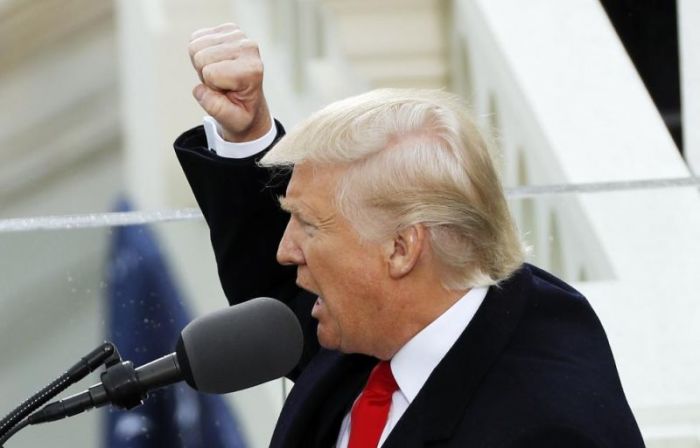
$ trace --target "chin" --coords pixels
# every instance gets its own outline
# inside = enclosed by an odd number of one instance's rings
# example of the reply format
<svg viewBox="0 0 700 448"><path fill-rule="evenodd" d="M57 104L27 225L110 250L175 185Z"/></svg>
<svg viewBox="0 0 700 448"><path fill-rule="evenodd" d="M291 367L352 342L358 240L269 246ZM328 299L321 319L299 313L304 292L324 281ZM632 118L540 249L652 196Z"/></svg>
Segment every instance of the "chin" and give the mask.
<svg viewBox="0 0 700 448"><path fill-rule="evenodd" d="M320 323L317 330L317 337L320 345L324 348L330 350L340 350L340 345L338 336L332 336L323 332Z"/></svg>

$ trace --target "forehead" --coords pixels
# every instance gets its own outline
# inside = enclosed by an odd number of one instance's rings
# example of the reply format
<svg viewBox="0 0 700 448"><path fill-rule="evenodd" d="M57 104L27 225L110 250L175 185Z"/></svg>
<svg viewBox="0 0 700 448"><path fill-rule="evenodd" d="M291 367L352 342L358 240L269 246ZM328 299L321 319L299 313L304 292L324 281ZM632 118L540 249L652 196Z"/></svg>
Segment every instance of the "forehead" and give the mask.
<svg viewBox="0 0 700 448"><path fill-rule="evenodd" d="M303 163L295 166L293 170L291 178L286 191L286 197L281 200L283 207L288 208L292 211L297 208L306 206L307 207L316 208L321 207L326 208L332 204L338 180L345 168L336 165Z"/></svg>

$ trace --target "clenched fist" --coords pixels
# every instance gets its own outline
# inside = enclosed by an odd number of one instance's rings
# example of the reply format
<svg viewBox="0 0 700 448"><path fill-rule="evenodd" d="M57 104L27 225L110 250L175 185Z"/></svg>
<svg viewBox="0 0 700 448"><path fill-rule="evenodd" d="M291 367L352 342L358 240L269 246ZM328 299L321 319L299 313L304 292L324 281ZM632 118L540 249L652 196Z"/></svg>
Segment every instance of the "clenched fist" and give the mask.
<svg viewBox="0 0 700 448"><path fill-rule="evenodd" d="M198 30L192 34L188 49L192 63L202 83L194 87L193 94L203 109L218 121L222 128L223 139L234 142L241 142L253 140L264 135L272 125L268 108L262 89L263 67L257 44L246 37L236 24L228 23L215 27Z"/></svg>

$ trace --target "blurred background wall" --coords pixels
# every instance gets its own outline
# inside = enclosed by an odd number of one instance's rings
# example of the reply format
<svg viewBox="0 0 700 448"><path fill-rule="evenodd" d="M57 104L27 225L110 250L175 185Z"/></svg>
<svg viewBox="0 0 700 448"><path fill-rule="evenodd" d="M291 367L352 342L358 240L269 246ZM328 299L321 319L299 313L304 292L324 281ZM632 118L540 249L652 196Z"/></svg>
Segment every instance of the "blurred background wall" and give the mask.
<svg viewBox="0 0 700 448"><path fill-rule="evenodd" d="M266 70L265 85L273 114L288 127L327 102L374 87L401 86L447 88L467 97L484 125L495 133L504 184L508 187L685 178L700 170L700 74L700 8L696 1L496 0L211 0L1 0L0 17L0 219L111 211L118 196L126 193L138 210L157 210L196 206L170 147L177 134L201 122L202 112L189 93L197 81L185 50L192 31L232 20L260 45ZM533 249L531 261L568 280L588 296L606 328L630 402L649 447L700 447L700 356L700 309L696 284L700 271L700 202L697 187L512 198L510 206ZM5 413L105 338L105 267L113 228L0 233L0 389ZM190 309L196 314L225 306L203 220L158 224L152 227ZM283 385L278 381L228 396L251 447L266 446L283 400ZM102 423L99 411L58 423L23 430L11 446L100 446Z"/></svg>

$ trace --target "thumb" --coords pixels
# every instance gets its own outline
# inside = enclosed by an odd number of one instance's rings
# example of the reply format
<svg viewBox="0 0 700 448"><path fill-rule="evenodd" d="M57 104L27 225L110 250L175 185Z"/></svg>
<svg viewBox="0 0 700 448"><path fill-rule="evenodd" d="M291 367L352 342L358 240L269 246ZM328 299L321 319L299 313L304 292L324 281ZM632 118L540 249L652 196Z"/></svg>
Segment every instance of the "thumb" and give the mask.
<svg viewBox="0 0 700 448"><path fill-rule="evenodd" d="M224 94L209 87L203 84L198 84L193 90L193 95L203 109L210 115L219 121L227 114L231 114L230 108L234 106Z"/></svg>
<svg viewBox="0 0 700 448"><path fill-rule="evenodd" d="M211 116L221 125L224 139L234 141L237 135L249 131L253 118L253 114L249 112L243 107L230 98L227 94L203 84L199 84L193 90L193 95L207 114Z"/></svg>

